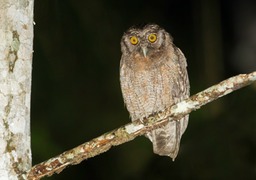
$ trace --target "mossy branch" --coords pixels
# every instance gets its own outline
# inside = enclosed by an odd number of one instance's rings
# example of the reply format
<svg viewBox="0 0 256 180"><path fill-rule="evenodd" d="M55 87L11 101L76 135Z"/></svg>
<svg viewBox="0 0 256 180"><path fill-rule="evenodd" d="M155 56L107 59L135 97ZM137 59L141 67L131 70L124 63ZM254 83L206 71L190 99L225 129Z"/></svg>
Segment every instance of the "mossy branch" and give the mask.
<svg viewBox="0 0 256 180"><path fill-rule="evenodd" d="M100 136L63 153L46 161L36 165L31 168L32 169L23 175L30 180L34 180L39 179L46 176L50 176L55 173L59 173L68 166L77 164L86 159L93 157L109 150L112 146L116 146L132 140L138 136L142 135L151 130L163 125L169 121L171 116L171 120L177 120L189 113L198 109L204 105L210 102L228 94L236 90L246 86L256 81L256 71L249 74L243 74L232 77L219 83L184 100L179 103L168 108L161 112L154 114L143 120L143 124L140 120L134 121L119 128L111 131Z"/></svg>

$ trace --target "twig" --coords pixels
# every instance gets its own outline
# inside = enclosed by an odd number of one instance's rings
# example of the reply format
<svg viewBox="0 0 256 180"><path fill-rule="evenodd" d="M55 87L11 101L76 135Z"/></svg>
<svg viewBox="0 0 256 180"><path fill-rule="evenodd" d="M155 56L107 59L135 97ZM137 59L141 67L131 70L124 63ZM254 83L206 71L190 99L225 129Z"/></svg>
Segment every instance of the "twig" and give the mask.
<svg viewBox="0 0 256 180"><path fill-rule="evenodd" d="M113 146L116 146L132 140L136 137L144 134L149 131L167 123L170 116L172 120L176 120L195 110L208 103L234 91L250 84L256 81L256 71L249 74L244 74L238 75L223 81L222 82L194 95L187 99L182 101L171 107L170 107L163 111L152 115L149 117L144 119L142 124L139 120L133 122L114 130L104 134L92 140L74 148L46 161L36 165L32 167L30 171L25 174L26 178L30 180L34 180L39 179L45 176L50 176L55 173L59 173L65 168L70 165L77 164L86 159L93 157L102 153L108 150Z"/></svg>

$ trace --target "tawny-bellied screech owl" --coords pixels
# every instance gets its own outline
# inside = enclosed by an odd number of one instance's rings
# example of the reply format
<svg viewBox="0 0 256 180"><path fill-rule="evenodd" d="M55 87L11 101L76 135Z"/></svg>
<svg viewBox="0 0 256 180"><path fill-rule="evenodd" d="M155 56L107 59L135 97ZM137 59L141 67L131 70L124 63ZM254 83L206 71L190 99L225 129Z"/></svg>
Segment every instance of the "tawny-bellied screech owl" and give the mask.
<svg viewBox="0 0 256 180"><path fill-rule="evenodd" d="M149 115L162 110L188 97L189 97L189 82L186 67L187 66L186 59L181 50L174 45L172 38L166 31L157 25L151 24L143 27L142 29L138 28L131 28L126 32L124 34L121 40L121 47L122 55L120 65L120 75L121 87L124 100L131 117L132 121L139 119L141 120ZM177 121L171 121L166 125L150 132L146 134L153 144L154 153L164 156L169 156L174 160L178 153L179 149L180 139L186 128L188 123L188 115Z"/></svg>

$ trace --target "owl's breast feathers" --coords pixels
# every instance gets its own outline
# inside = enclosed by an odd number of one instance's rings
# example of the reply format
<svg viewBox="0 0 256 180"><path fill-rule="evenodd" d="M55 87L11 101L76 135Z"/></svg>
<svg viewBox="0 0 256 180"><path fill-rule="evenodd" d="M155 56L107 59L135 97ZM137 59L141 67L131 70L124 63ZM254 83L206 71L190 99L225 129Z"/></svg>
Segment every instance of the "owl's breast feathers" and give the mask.
<svg viewBox="0 0 256 180"><path fill-rule="evenodd" d="M152 61L149 57L141 56L141 54L140 53L136 53L135 55L134 53L133 61L135 62L132 62L134 70L135 71L139 72L140 71L144 71L148 69L152 66Z"/></svg>
<svg viewBox="0 0 256 180"><path fill-rule="evenodd" d="M132 119L133 120L137 119L141 119L148 116L153 113L164 109L169 106L173 105L175 103L181 98L180 95L182 94L180 89L176 89L179 85L179 81L183 81L180 76L179 73L181 70L180 64L172 60L179 58L176 56L172 58L168 56L162 59L150 59L150 57L145 57L138 54L135 54L132 60L134 62L124 63L121 64L121 69L120 74L122 91L125 103Z"/></svg>

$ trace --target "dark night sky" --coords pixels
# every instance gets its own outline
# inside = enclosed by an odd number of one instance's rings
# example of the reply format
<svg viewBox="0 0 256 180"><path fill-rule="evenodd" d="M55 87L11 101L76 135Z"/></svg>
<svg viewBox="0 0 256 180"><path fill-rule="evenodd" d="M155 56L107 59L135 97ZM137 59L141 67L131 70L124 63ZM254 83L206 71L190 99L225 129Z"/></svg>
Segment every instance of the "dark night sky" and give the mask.
<svg viewBox="0 0 256 180"><path fill-rule="evenodd" d="M174 38L174 43L183 51L188 61L188 69L191 86L191 95L233 75L256 71L256 2L252 0L225 0L221 1L185 0L152 0L144 1L132 0L128 1L100 0L89 1L67 0L44 0L35 2L35 26L32 93L32 140L33 164L38 163L113 129L129 122L129 116L123 104L119 82L120 40L123 34L130 26L148 23L156 23L165 28ZM101 155L64 170L60 175L55 175L47 179L155 179L256 179L256 95L256 83L208 105L195 112L191 113L189 126L182 139L180 150L177 159L173 163L169 157L161 157L153 154L151 142L144 137L140 137L131 142L113 148L109 151Z"/></svg>

